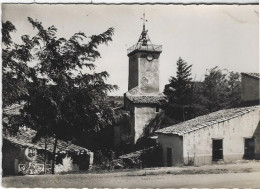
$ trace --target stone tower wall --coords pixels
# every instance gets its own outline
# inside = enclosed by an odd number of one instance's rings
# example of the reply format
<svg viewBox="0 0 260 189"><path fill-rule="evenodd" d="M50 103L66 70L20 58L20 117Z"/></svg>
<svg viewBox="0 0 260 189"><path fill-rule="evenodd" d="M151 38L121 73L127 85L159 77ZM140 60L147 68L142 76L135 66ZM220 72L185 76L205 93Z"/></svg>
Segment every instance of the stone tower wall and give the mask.
<svg viewBox="0 0 260 189"><path fill-rule="evenodd" d="M136 54L130 57L129 58L129 73L128 86L128 90L134 89L133 88L138 86L138 73L139 71L138 66L139 68L138 63L138 54Z"/></svg>
<svg viewBox="0 0 260 189"><path fill-rule="evenodd" d="M142 93L147 94L158 94L159 92L159 59L153 59L152 61L148 61L145 56L141 56L139 59L139 85L141 89ZM144 53L144 55L148 54L146 53Z"/></svg>

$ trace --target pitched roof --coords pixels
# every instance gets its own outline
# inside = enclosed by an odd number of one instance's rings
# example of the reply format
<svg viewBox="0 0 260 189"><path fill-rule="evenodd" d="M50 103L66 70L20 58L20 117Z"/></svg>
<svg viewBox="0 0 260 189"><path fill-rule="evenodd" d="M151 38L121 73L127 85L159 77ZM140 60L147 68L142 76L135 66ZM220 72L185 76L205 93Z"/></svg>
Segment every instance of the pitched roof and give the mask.
<svg viewBox="0 0 260 189"><path fill-rule="evenodd" d="M260 74L258 73L249 73L243 72L240 74L244 75L255 78L255 79L259 79L260 78Z"/></svg>
<svg viewBox="0 0 260 189"><path fill-rule="evenodd" d="M127 159L138 158L144 153L154 149L156 147L153 146L142 150L141 150L133 152L119 156L119 158L123 159Z"/></svg>
<svg viewBox="0 0 260 189"><path fill-rule="evenodd" d="M25 127L23 128L21 128L17 135L11 136L13 135L3 134L3 139L8 141L13 144L17 146L32 147L33 147L40 150L40 149L43 150L45 149L45 143L44 139L40 139L38 142L34 143L32 143L32 140L36 133L36 131ZM57 148L56 152L62 154L69 153L67 152L74 153L78 153L76 154L83 153L90 153L91 151L85 148L60 140L58 140L57 144ZM53 151L53 147L54 139L53 138L49 138L47 141L47 149L50 153L51 152Z"/></svg>
<svg viewBox="0 0 260 189"><path fill-rule="evenodd" d="M213 125L217 123L223 122L234 118L245 114L260 108L260 106L254 106L250 107L236 108L222 110L205 115L197 117L193 119L174 125L155 131L156 133L161 134L177 135L182 136L187 133L195 131L199 129Z"/></svg>
<svg viewBox="0 0 260 189"><path fill-rule="evenodd" d="M141 89L138 87L136 87L132 89L125 93L125 97L132 102L136 104L159 104L160 102L161 101L165 99L165 96L161 93L150 95L146 94L142 94Z"/></svg>

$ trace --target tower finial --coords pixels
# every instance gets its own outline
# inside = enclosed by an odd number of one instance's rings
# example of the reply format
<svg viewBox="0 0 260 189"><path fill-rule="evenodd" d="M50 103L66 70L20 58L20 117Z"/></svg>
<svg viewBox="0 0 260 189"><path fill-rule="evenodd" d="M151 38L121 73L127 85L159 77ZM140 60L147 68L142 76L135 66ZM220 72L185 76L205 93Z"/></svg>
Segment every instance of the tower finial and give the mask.
<svg viewBox="0 0 260 189"><path fill-rule="evenodd" d="M143 31L145 31L145 22L149 21L145 19L145 12L144 10L143 17L144 18L140 18L143 20Z"/></svg>
<svg viewBox="0 0 260 189"><path fill-rule="evenodd" d="M147 22L147 20L145 18L145 11L143 14L143 18L141 18L143 21L143 30L140 37L138 41L139 42L137 43L142 42L142 46L147 46L147 42L148 42L147 38L147 34L148 30L145 29L145 22Z"/></svg>

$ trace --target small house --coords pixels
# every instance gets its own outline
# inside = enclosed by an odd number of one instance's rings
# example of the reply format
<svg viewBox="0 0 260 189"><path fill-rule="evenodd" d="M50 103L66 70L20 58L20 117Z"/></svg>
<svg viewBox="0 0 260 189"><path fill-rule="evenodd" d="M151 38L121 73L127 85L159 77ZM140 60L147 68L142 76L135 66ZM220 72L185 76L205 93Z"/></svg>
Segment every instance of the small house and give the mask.
<svg viewBox="0 0 260 189"><path fill-rule="evenodd" d="M46 138L47 139L42 138L36 142L32 142L37 132L21 124L18 118L20 114L20 110L23 106L23 104L14 104L8 107L3 110L3 118L2 123L6 125L4 126L2 132L3 143L2 148L2 165L3 175L16 175L20 174L24 175L29 174L43 174L51 172L51 166L53 159L53 150L54 138L50 137ZM57 142L56 155L55 153L56 172L63 172L83 170L87 170L92 167L93 159L93 152L87 149L71 143L59 140ZM9 125L14 119L18 127L18 131L14 132L10 129Z"/></svg>
<svg viewBox="0 0 260 189"><path fill-rule="evenodd" d="M20 129L16 135L5 134L3 135L2 158L2 163L3 175L34 174L39 174L50 173L51 169L54 138L48 138L45 142L45 139L41 139L33 144L32 140L36 133L36 131L32 130L25 127ZM62 172L71 171L88 170L92 166L93 158L93 153L89 150L85 148L58 139L56 153L56 167L61 169L56 171ZM66 168L62 169L62 164L66 158L72 160L67 162Z"/></svg>
<svg viewBox="0 0 260 189"><path fill-rule="evenodd" d="M260 159L260 106L253 106L251 107L246 107L222 110L192 119L172 126L157 130L158 137L158 141L162 151L162 164L165 166L188 165L200 165L211 164L215 162L231 162L243 159Z"/></svg>

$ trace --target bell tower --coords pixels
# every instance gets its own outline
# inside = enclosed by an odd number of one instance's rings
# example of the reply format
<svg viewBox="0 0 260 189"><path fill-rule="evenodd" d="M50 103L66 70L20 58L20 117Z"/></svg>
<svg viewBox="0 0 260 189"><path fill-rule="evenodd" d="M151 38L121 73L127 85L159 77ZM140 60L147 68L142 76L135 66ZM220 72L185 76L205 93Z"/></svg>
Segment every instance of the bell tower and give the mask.
<svg viewBox="0 0 260 189"><path fill-rule="evenodd" d="M159 92L159 58L162 51L162 45L156 45L152 43L148 35L148 31L145 27L146 20L145 18L145 14L143 14L143 28L140 36L138 42L127 50L127 54L129 58L129 73L128 88L128 92L125 93L124 100L125 107L131 114L129 122L131 126L131 134L134 138L134 144L141 137L146 126L149 124L150 120L154 118L159 111L159 105L160 101L164 98L163 94Z"/></svg>
<svg viewBox="0 0 260 189"><path fill-rule="evenodd" d="M145 20L145 13L142 19L143 19L144 23L143 24L143 29L141 34L137 43L131 47L127 51L129 59L129 73L128 90L138 87L143 94L155 94L159 93L159 57L162 50L162 45L153 45L148 35L148 30L145 29L145 22L148 20Z"/></svg>

